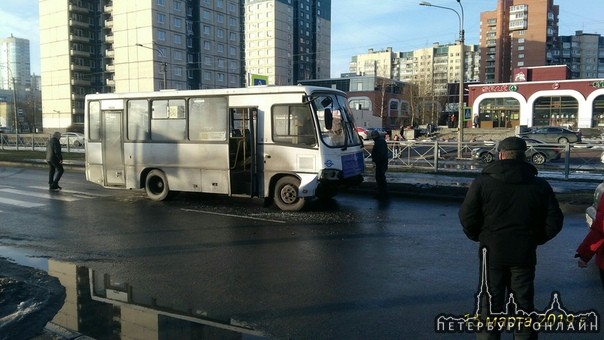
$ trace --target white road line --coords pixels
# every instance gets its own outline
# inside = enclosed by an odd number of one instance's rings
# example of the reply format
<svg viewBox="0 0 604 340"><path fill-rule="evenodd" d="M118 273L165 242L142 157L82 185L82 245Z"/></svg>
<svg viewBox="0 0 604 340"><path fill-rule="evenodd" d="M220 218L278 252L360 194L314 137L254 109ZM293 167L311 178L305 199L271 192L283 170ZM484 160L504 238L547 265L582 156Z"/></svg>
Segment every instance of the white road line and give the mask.
<svg viewBox="0 0 604 340"><path fill-rule="evenodd" d="M21 207L28 208L32 208L44 206L46 204L35 203L17 200L12 199L8 198L0 198L0 204L6 204Z"/></svg>
<svg viewBox="0 0 604 340"><path fill-rule="evenodd" d="M205 211L192 209L184 209L183 207L182 211L192 212L199 213L210 214L223 216L240 218L256 220L271 222L280 223L286 223L286 221L261 218L231 214L220 213L214 212Z"/></svg>
<svg viewBox="0 0 604 340"><path fill-rule="evenodd" d="M34 197L49 199L53 200L57 200L69 202L77 201L79 199L69 196L62 196L59 192L47 193L39 193L19 190L11 189L0 189L0 192L5 192L20 195Z"/></svg>
<svg viewBox="0 0 604 340"><path fill-rule="evenodd" d="M63 192L73 194L77 194L86 196L101 197L105 197L110 196L106 194L78 191L66 189L62 189L61 192ZM40 186L29 186L29 188L44 190L48 190L48 187Z"/></svg>

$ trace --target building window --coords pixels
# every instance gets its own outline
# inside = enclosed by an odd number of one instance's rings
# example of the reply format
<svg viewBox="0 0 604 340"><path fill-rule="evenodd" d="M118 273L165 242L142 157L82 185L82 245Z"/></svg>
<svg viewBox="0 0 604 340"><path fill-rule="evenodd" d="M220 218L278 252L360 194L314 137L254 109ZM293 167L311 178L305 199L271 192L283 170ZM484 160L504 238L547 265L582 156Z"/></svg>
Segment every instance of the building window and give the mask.
<svg viewBox="0 0 604 340"><path fill-rule="evenodd" d="M157 4L160 6L165 6L165 0L157 0Z"/></svg>
<svg viewBox="0 0 604 340"><path fill-rule="evenodd" d="M173 23L174 27L179 28L183 27L182 26L182 20L181 18L175 17L173 21Z"/></svg>
<svg viewBox="0 0 604 340"><path fill-rule="evenodd" d="M175 34L174 37L174 43L178 45L180 45L182 42L182 36L179 34Z"/></svg>
<svg viewBox="0 0 604 340"><path fill-rule="evenodd" d="M166 18L165 14L159 13L157 13L157 22L160 24L164 24L165 22L165 18Z"/></svg>
<svg viewBox="0 0 604 340"><path fill-rule="evenodd" d="M166 39L166 32L164 31L158 31L158 40L163 41L167 40Z"/></svg>

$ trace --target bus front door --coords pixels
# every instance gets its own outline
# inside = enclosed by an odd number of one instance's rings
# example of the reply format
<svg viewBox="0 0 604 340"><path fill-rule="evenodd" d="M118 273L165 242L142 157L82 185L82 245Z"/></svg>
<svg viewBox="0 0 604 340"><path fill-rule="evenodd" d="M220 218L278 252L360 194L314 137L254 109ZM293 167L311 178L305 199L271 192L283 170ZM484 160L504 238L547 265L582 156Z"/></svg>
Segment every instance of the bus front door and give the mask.
<svg viewBox="0 0 604 340"><path fill-rule="evenodd" d="M255 125L257 108L243 107L245 108L230 108L230 135L229 143L230 165L230 187L231 195L258 196L256 176L256 140Z"/></svg>
<svg viewBox="0 0 604 340"><path fill-rule="evenodd" d="M125 178L122 137L122 111L103 111L103 129L102 142L103 162L106 186L125 186Z"/></svg>

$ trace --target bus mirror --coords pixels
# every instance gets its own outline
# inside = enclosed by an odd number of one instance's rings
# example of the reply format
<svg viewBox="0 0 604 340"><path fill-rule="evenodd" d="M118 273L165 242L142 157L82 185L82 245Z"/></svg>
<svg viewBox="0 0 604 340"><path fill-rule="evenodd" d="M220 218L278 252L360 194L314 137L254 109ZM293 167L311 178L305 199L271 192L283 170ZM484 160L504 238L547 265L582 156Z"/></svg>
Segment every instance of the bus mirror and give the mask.
<svg viewBox="0 0 604 340"><path fill-rule="evenodd" d="M330 108L325 108L324 110L324 114L325 126L326 130L330 130L332 129L333 117L332 112Z"/></svg>
<svg viewBox="0 0 604 340"><path fill-rule="evenodd" d="M332 104L332 99L329 97L324 98L321 102L321 105L324 107L326 107Z"/></svg>

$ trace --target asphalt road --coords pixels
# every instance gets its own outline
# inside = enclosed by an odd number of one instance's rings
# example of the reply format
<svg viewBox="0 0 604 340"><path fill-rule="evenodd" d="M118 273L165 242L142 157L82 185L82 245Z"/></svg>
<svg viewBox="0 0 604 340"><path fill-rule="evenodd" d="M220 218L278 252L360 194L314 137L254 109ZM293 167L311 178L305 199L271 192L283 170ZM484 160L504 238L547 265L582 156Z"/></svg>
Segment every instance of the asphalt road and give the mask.
<svg viewBox="0 0 604 340"><path fill-rule="evenodd" d="M47 193L44 169L0 168L1 253L45 270L58 277L66 288L66 301L55 321L85 329L100 338L108 331L136 334L144 329L168 336L210 334L214 337L240 336L246 338L264 337L283 339L337 338L342 339L399 339L468 338L468 334L435 334L435 320L439 314L461 315L472 312L479 279L477 245L465 238L457 219L458 199L425 199L403 194L385 203L372 200L369 193L344 193L327 204L316 202L302 213L286 213L263 205L261 200L229 198L185 193L171 201L151 202L139 191L108 190L84 181L82 172L66 173L61 193ZM553 291L558 292L566 312L604 310L604 295L595 268L578 269L572 256L586 229L582 208L567 210L564 229L558 237L540 249L537 282L536 306L545 310L550 305ZM572 334L572 339L600 339L602 334ZM568 339L570 334L550 334L547 339Z"/></svg>

